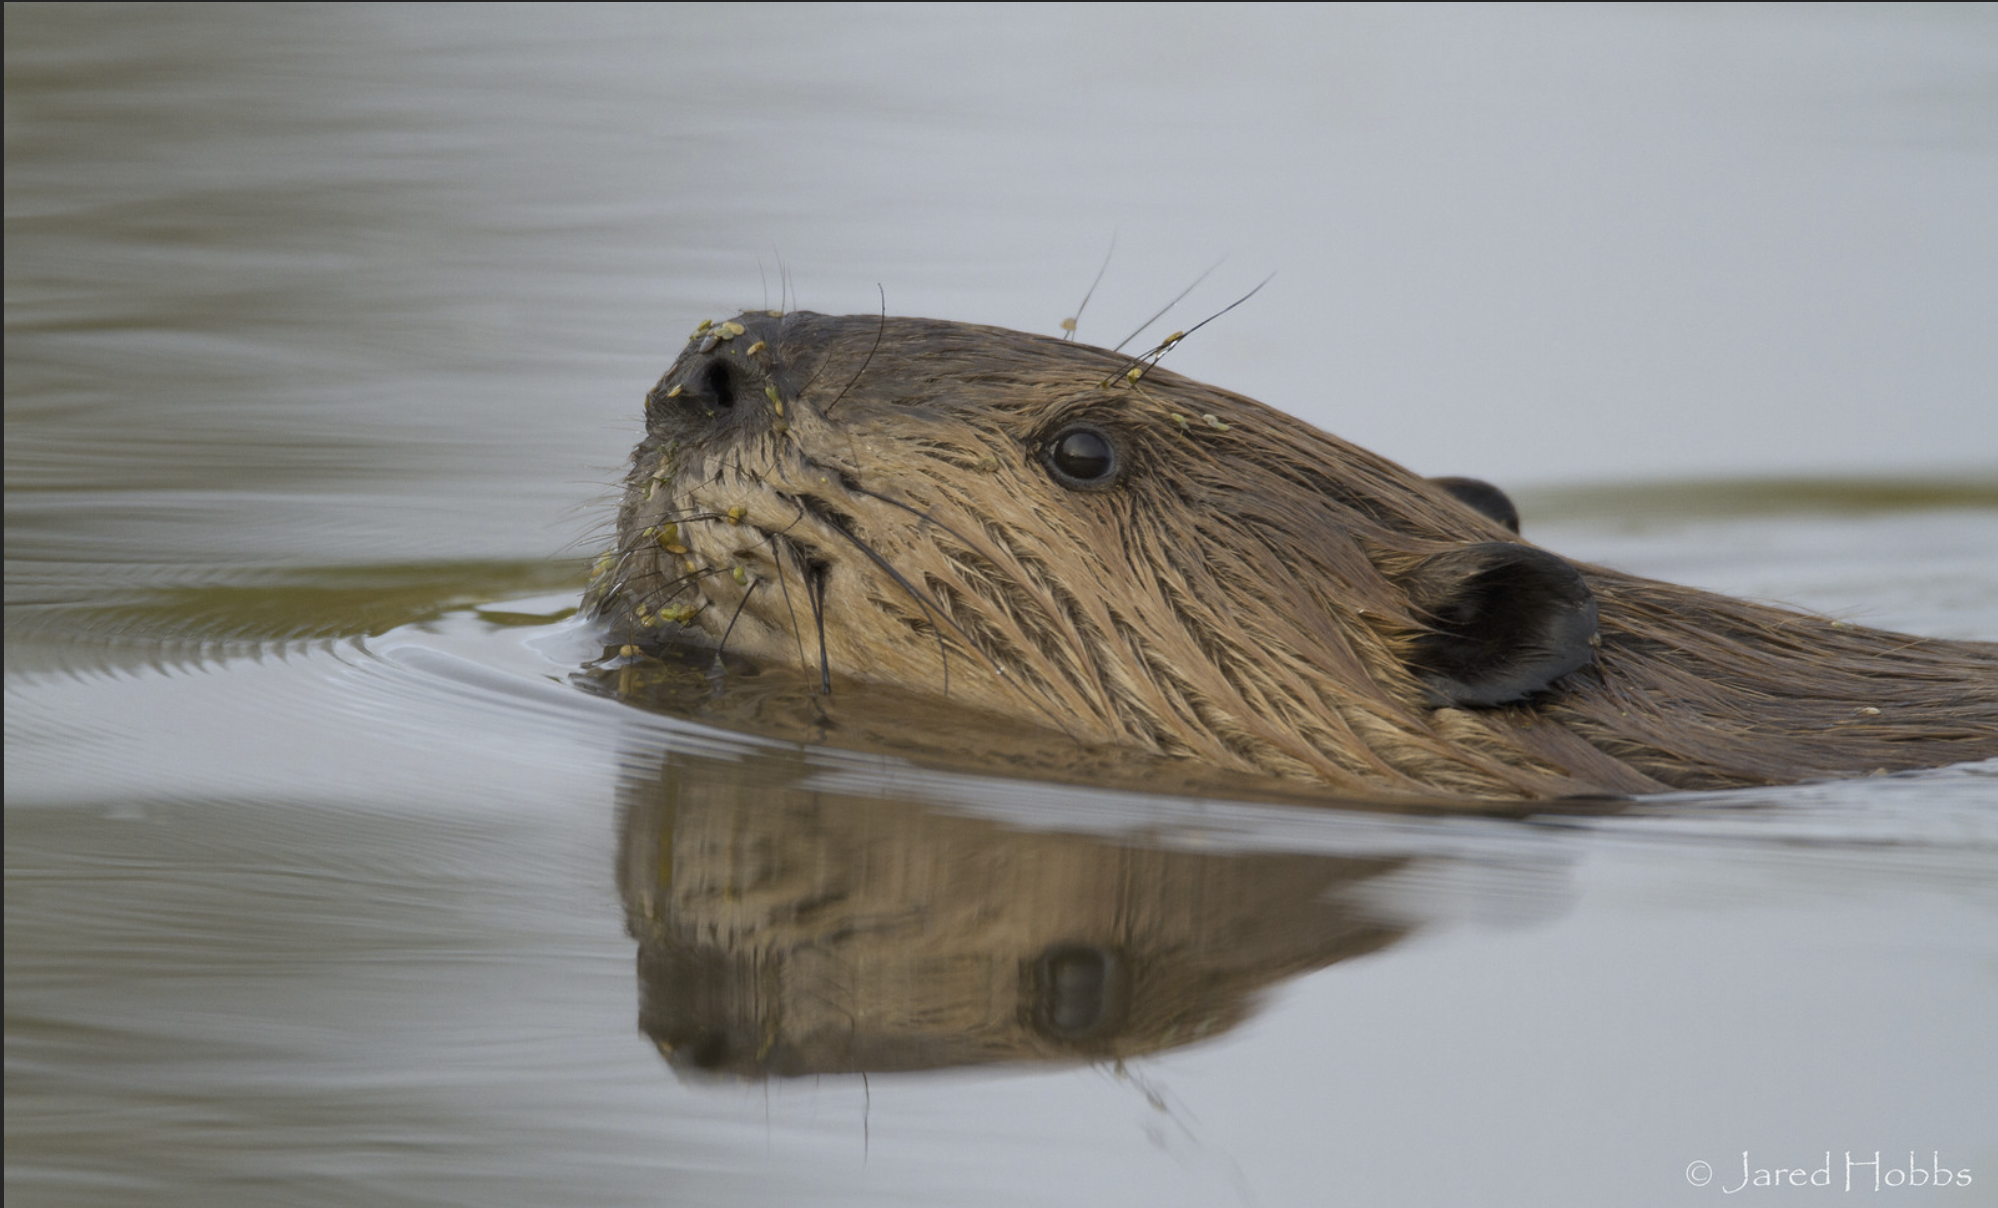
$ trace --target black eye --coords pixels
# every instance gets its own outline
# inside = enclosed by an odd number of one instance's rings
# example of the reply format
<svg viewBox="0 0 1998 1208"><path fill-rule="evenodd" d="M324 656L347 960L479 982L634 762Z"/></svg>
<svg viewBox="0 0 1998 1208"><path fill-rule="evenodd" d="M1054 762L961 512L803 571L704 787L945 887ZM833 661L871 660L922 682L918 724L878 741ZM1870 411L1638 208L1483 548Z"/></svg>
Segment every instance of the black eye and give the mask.
<svg viewBox="0 0 1998 1208"><path fill-rule="evenodd" d="M1045 458L1058 482L1073 489L1087 489L1107 487L1115 481L1120 469L1115 447L1106 435L1093 428L1077 427L1064 430L1049 440L1045 448Z"/></svg>

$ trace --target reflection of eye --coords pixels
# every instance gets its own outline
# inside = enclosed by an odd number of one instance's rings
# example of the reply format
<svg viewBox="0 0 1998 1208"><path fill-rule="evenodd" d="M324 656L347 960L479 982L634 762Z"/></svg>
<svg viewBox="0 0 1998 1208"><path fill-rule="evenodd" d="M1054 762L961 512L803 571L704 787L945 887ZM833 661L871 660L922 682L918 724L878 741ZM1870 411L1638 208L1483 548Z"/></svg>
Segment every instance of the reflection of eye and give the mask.
<svg viewBox="0 0 1998 1208"><path fill-rule="evenodd" d="M1121 1026L1127 999L1128 977L1116 954L1099 946L1061 943L1045 951L1033 966L1033 1020L1039 1031L1052 1039L1071 1042L1098 1041Z"/></svg>
<svg viewBox="0 0 1998 1208"><path fill-rule="evenodd" d="M1088 427L1073 427L1064 430L1049 440L1044 449L1045 460L1057 481L1072 489L1098 489L1111 486L1119 475L1120 467L1115 446L1104 432Z"/></svg>

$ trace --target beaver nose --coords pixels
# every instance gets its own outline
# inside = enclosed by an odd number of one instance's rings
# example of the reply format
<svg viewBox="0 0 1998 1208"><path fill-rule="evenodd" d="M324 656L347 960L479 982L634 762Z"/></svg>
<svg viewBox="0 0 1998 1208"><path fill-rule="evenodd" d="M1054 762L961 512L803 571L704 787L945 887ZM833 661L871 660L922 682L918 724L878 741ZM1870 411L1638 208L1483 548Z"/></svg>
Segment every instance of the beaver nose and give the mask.
<svg viewBox="0 0 1998 1208"><path fill-rule="evenodd" d="M702 388L701 394L716 406L725 409L733 409L736 401L736 372L727 360L718 358L709 362L699 375Z"/></svg>
<svg viewBox="0 0 1998 1208"><path fill-rule="evenodd" d="M715 356L688 367L688 371L675 375L670 386L662 382L665 392L662 400L671 412L692 419L714 419L734 410L744 386L741 369L724 356Z"/></svg>
<svg viewBox="0 0 1998 1208"><path fill-rule="evenodd" d="M676 369L649 394L646 401L647 416L656 426L671 430L675 436L708 440L729 438L759 411L748 403L758 394L751 370L725 354L719 354L698 357Z"/></svg>

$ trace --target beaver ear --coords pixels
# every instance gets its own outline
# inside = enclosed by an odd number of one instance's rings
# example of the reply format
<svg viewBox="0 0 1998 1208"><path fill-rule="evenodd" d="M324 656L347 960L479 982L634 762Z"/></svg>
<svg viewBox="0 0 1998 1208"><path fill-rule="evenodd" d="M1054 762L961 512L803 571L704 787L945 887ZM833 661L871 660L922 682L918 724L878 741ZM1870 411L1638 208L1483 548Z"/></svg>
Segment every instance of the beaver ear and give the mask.
<svg viewBox="0 0 1998 1208"><path fill-rule="evenodd" d="M1503 525L1515 534L1520 532L1519 514L1515 505L1501 489L1483 480L1465 477L1436 477L1428 480L1472 509Z"/></svg>
<svg viewBox="0 0 1998 1208"><path fill-rule="evenodd" d="M1447 706L1492 706L1524 699L1591 661L1598 622L1597 604L1585 580L1570 563L1545 551L1512 543L1494 542L1469 545L1429 557L1400 579L1416 612L1431 626L1416 642L1407 663L1429 690L1432 704Z"/></svg>

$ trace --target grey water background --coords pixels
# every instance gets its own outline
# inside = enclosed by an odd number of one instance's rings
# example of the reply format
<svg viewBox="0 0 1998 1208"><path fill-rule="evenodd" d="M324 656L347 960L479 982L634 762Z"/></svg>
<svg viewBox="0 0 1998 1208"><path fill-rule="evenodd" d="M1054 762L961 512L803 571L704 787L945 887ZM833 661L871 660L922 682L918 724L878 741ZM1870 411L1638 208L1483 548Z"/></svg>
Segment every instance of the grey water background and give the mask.
<svg viewBox="0 0 1998 1208"><path fill-rule="evenodd" d="M1741 1169L1932 1153L1976 1182L1920 1192L1941 1203L1998 1203L1998 784L1990 768L1661 802L1619 819L1400 819L946 777L918 785L925 806L990 828L1141 848L1399 857L1411 869L1380 907L1412 926L1404 943L1275 984L1240 1029L1128 1064L726 1084L678 1080L634 1026L633 949L613 878L620 795L689 751L758 773L773 748L575 691L589 636L565 623L648 387L697 321L751 305L924 314L1053 332L1116 247L1080 335L1112 344L1214 266L1153 338L1269 285L1174 352L1168 365L1277 405L1426 473L1474 473L1519 489L1532 538L1566 554L1922 633L1998 640L1998 13L1991 8L1227 9L8 7L5 21L6 1195L19 1204L1684 1203L1719 1198ZM907 798L906 774L825 764L841 793Z"/></svg>

